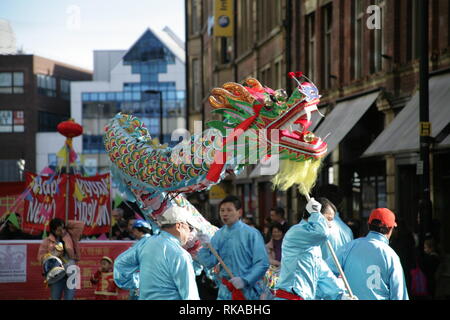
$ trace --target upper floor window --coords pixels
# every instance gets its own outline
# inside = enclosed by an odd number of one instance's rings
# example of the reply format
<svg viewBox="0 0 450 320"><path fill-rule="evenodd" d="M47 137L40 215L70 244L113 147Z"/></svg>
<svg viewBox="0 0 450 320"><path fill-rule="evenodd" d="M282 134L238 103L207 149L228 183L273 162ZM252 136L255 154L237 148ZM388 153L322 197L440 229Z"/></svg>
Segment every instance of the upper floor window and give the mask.
<svg viewBox="0 0 450 320"><path fill-rule="evenodd" d="M374 0L373 2L379 9L379 16L381 24L381 29L373 29L373 48L371 58L371 72L378 72L382 70L383 66L384 43L384 32L383 32L385 9L385 0Z"/></svg>
<svg viewBox="0 0 450 320"><path fill-rule="evenodd" d="M37 81L38 93L51 97L56 97L56 80L54 77L45 75L38 74L37 77Z"/></svg>
<svg viewBox="0 0 450 320"><path fill-rule="evenodd" d="M315 79L315 75L316 53L316 45L315 22L315 13L312 13L306 16L306 65L305 70L307 70L307 75L313 82Z"/></svg>
<svg viewBox="0 0 450 320"><path fill-rule="evenodd" d="M61 97L66 100L70 100L70 81L63 79L61 79L60 82L60 87Z"/></svg>
<svg viewBox="0 0 450 320"><path fill-rule="evenodd" d="M331 71L331 55L332 47L331 43L333 16L333 11L332 2L323 8L323 25L322 23L323 29L323 60L322 64L323 68L322 73L322 86L325 90L331 87L330 79Z"/></svg>
<svg viewBox="0 0 450 320"><path fill-rule="evenodd" d="M363 4L363 0L354 0L353 3L354 9L353 7L354 13L353 19L354 33L354 73L353 75L354 79L358 79L362 77L363 71L363 46L364 38L365 18L364 20L365 13L365 9Z"/></svg>
<svg viewBox="0 0 450 320"><path fill-rule="evenodd" d="M22 110L18 111L6 110L1 110L0 113L0 132L5 133L20 133L24 132L24 111Z"/></svg>
<svg viewBox="0 0 450 320"><path fill-rule="evenodd" d="M275 27L281 24L281 1L265 0L258 0L257 3L258 9L258 13L257 17L258 21L258 39L261 40L268 36Z"/></svg>
<svg viewBox="0 0 450 320"><path fill-rule="evenodd" d="M420 38L419 40L420 35L419 30L420 32L419 4L418 0L409 0L408 3L408 23L407 28L408 44L407 59L408 61L418 59L420 56Z"/></svg>
<svg viewBox="0 0 450 320"><path fill-rule="evenodd" d="M253 2L251 1L238 1L238 10L237 14L238 22L237 20L238 26L238 32L239 36L237 41L238 41L237 49L239 54L243 54L247 52L252 48L253 42L253 12L252 8Z"/></svg>
<svg viewBox="0 0 450 320"><path fill-rule="evenodd" d="M191 3L191 23L190 34L194 35L200 32L201 25L200 12L201 9L200 0L192 0Z"/></svg>
<svg viewBox="0 0 450 320"><path fill-rule="evenodd" d="M24 73L22 72L0 72L0 95L1 93L8 94L20 94L24 93Z"/></svg>

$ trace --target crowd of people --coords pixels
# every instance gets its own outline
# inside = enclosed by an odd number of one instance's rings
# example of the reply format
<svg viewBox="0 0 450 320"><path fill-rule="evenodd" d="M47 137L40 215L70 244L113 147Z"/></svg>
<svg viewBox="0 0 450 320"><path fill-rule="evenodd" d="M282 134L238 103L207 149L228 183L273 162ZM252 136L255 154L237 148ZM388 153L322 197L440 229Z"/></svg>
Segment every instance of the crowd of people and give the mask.
<svg viewBox="0 0 450 320"><path fill-rule="evenodd" d="M245 217L239 198L232 196L227 197L219 204L219 217L223 225L212 238L197 231L201 229L180 207L174 207L164 214L164 220L157 225L142 220L120 208L112 210L113 223L110 240L136 240L135 244L113 260L105 255L99 262L99 268L90 279L95 288L96 299L117 299L119 288L129 290L129 299L248 299L252 300L265 299L309 300L313 299L380 300L431 299L440 297L438 277L440 273L445 272L446 264L442 262L436 239L426 238L422 255L418 250L417 235L407 229L403 221L398 221L393 212L385 208L373 209L367 223L367 233L359 220L342 220L341 209L342 199L336 186L329 186L316 192L317 200L311 197L297 224L289 225L282 207L271 208L262 229L258 227L252 217ZM49 226L49 235L42 240L37 257L47 272L46 277L52 299L73 299L76 291L67 285L68 274L60 271L77 264L80 258L78 244L82 237L83 224L75 221L65 222L59 219L51 219ZM29 239L42 239L42 235L33 236L21 231L21 214L11 213L3 218L0 228L0 240ZM184 247L194 231L200 243L194 252L187 252ZM343 281L338 265L342 268L347 284Z"/></svg>

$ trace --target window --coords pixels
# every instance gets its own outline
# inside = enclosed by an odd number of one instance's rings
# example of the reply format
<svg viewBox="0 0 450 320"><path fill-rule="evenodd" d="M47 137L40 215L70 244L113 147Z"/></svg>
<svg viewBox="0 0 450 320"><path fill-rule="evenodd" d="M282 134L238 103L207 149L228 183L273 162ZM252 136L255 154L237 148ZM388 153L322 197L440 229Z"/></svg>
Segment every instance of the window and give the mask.
<svg viewBox="0 0 450 320"><path fill-rule="evenodd" d="M201 88L202 90L201 83L201 74L200 63L199 59L193 59L192 62L193 73L192 74L193 95L192 99L193 105L193 109L196 111L200 111L202 108L202 97Z"/></svg>
<svg viewBox="0 0 450 320"><path fill-rule="evenodd" d="M0 95L1 93L8 94L20 94L24 93L24 73L22 72L0 72Z"/></svg>
<svg viewBox="0 0 450 320"><path fill-rule="evenodd" d="M56 80L54 77L45 75L37 74L37 79L38 93L45 95L49 97L56 97Z"/></svg>
<svg viewBox="0 0 450 320"><path fill-rule="evenodd" d="M237 14L238 22L238 31L239 37L237 38L238 42L237 50L239 55L245 54L249 50L253 47L253 12L252 8L253 2L251 1L238 1L238 10Z"/></svg>
<svg viewBox="0 0 450 320"><path fill-rule="evenodd" d="M331 3L323 8L323 60L322 64L323 68L322 73L322 88L327 89L331 87L330 79L331 71L331 39L332 34L333 12L333 8Z"/></svg>
<svg viewBox="0 0 450 320"><path fill-rule="evenodd" d="M19 111L1 110L0 113L0 133L20 133L24 132L24 111Z"/></svg>
<svg viewBox="0 0 450 320"><path fill-rule="evenodd" d="M271 31L276 27L281 24L281 1L265 0L258 0L257 3L258 9L257 7L258 13L257 19L258 21L258 39L262 40L270 35Z"/></svg>
<svg viewBox="0 0 450 320"><path fill-rule="evenodd" d="M265 86L272 87L271 84L271 69L269 64L268 66L264 67L261 71L261 75L262 85Z"/></svg>
<svg viewBox="0 0 450 320"><path fill-rule="evenodd" d="M232 57L233 45L232 38L226 37L221 37L217 39L218 43L218 49L219 59L218 59L221 64L226 64L231 62Z"/></svg>
<svg viewBox="0 0 450 320"><path fill-rule="evenodd" d="M39 111L38 116L38 131L41 132L57 132L56 128L59 123L68 120L68 116L51 113L47 112Z"/></svg>
<svg viewBox="0 0 450 320"><path fill-rule="evenodd" d="M278 60L280 61L275 62L274 67L274 78L275 76L274 83L274 89L278 89L283 87L282 80L283 79L282 72L282 60Z"/></svg>
<svg viewBox="0 0 450 320"><path fill-rule="evenodd" d="M63 79L61 79L60 82L61 97L66 100L70 100L70 81Z"/></svg>
<svg viewBox="0 0 450 320"><path fill-rule="evenodd" d="M353 0L354 10L354 19L353 17L354 25L354 71L353 75L354 79L361 79L363 72L363 41L365 22L364 18L365 12L363 4L363 0Z"/></svg>
<svg viewBox="0 0 450 320"><path fill-rule="evenodd" d="M200 11L199 9L200 5L200 0L192 0L191 3L191 31L190 33L194 35L200 32L200 15L199 17Z"/></svg>
<svg viewBox="0 0 450 320"><path fill-rule="evenodd" d="M23 175L25 167L25 160L21 159L17 159L5 160L1 159L3 160L0 160L0 182L4 182L23 181Z"/></svg>
<svg viewBox="0 0 450 320"><path fill-rule="evenodd" d="M408 48L407 57L408 61L414 60L420 58L420 38L419 40L420 32L419 5L418 0L409 0L408 3L408 26L407 30L408 40Z"/></svg>
<svg viewBox="0 0 450 320"><path fill-rule="evenodd" d="M380 8L380 13L381 29L373 29L373 48L371 60L371 71L372 73L381 71L383 68L383 59L382 55L384 54L384 24L385 4L385 0L375 0L374 3L376 5Z"/></svg>
<svg viewBox="0 0 450 320"><path fill-rule="evenodd" d="M305 69L307 72L306 76L310 78L313 82L315 79L315 66L316 60L315 62L316 53L315 30L315 13L312 13L306 16L306 55L306 65Z"/></svg>

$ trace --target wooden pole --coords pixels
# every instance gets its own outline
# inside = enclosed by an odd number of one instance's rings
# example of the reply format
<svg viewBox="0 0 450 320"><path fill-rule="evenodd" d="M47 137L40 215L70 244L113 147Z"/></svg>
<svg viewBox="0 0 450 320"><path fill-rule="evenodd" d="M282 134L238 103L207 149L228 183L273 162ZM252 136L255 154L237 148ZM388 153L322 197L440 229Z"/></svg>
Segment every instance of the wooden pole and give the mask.
<svg viewBox="0 0 450 320"><path fill-rule="evenodd" d="M69 193L70 173L70 154L71 138L67 138L66 143L66 152L67 150L66 157L66 173L67 177L66 188L65 209L65 221L66 225L68 221L69 209Z"/></svg>
<svg viewBox="0 0 450 320"><path fill-rule="evenodd" d="M221 258L217 252L212 246L210 243L207 243L207 245L210 250L217 259L221 265L223 267L230 277L230 279L235 277L231 271Z"/></svg>

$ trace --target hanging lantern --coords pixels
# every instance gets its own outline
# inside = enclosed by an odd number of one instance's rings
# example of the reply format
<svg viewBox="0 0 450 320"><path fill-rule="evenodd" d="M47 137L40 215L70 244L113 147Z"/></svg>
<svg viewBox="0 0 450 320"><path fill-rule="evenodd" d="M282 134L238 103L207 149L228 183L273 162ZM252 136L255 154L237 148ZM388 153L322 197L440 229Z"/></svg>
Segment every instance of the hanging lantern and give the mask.
<svg viewBox="0 0 450 320"><path fill-rule="evenodd" d="M73 119L69 119L69 120L62 122L57 125L57 131L64 136L70 139L79 136L83 133L83 128L80 124L76 123Z"/></svg>

